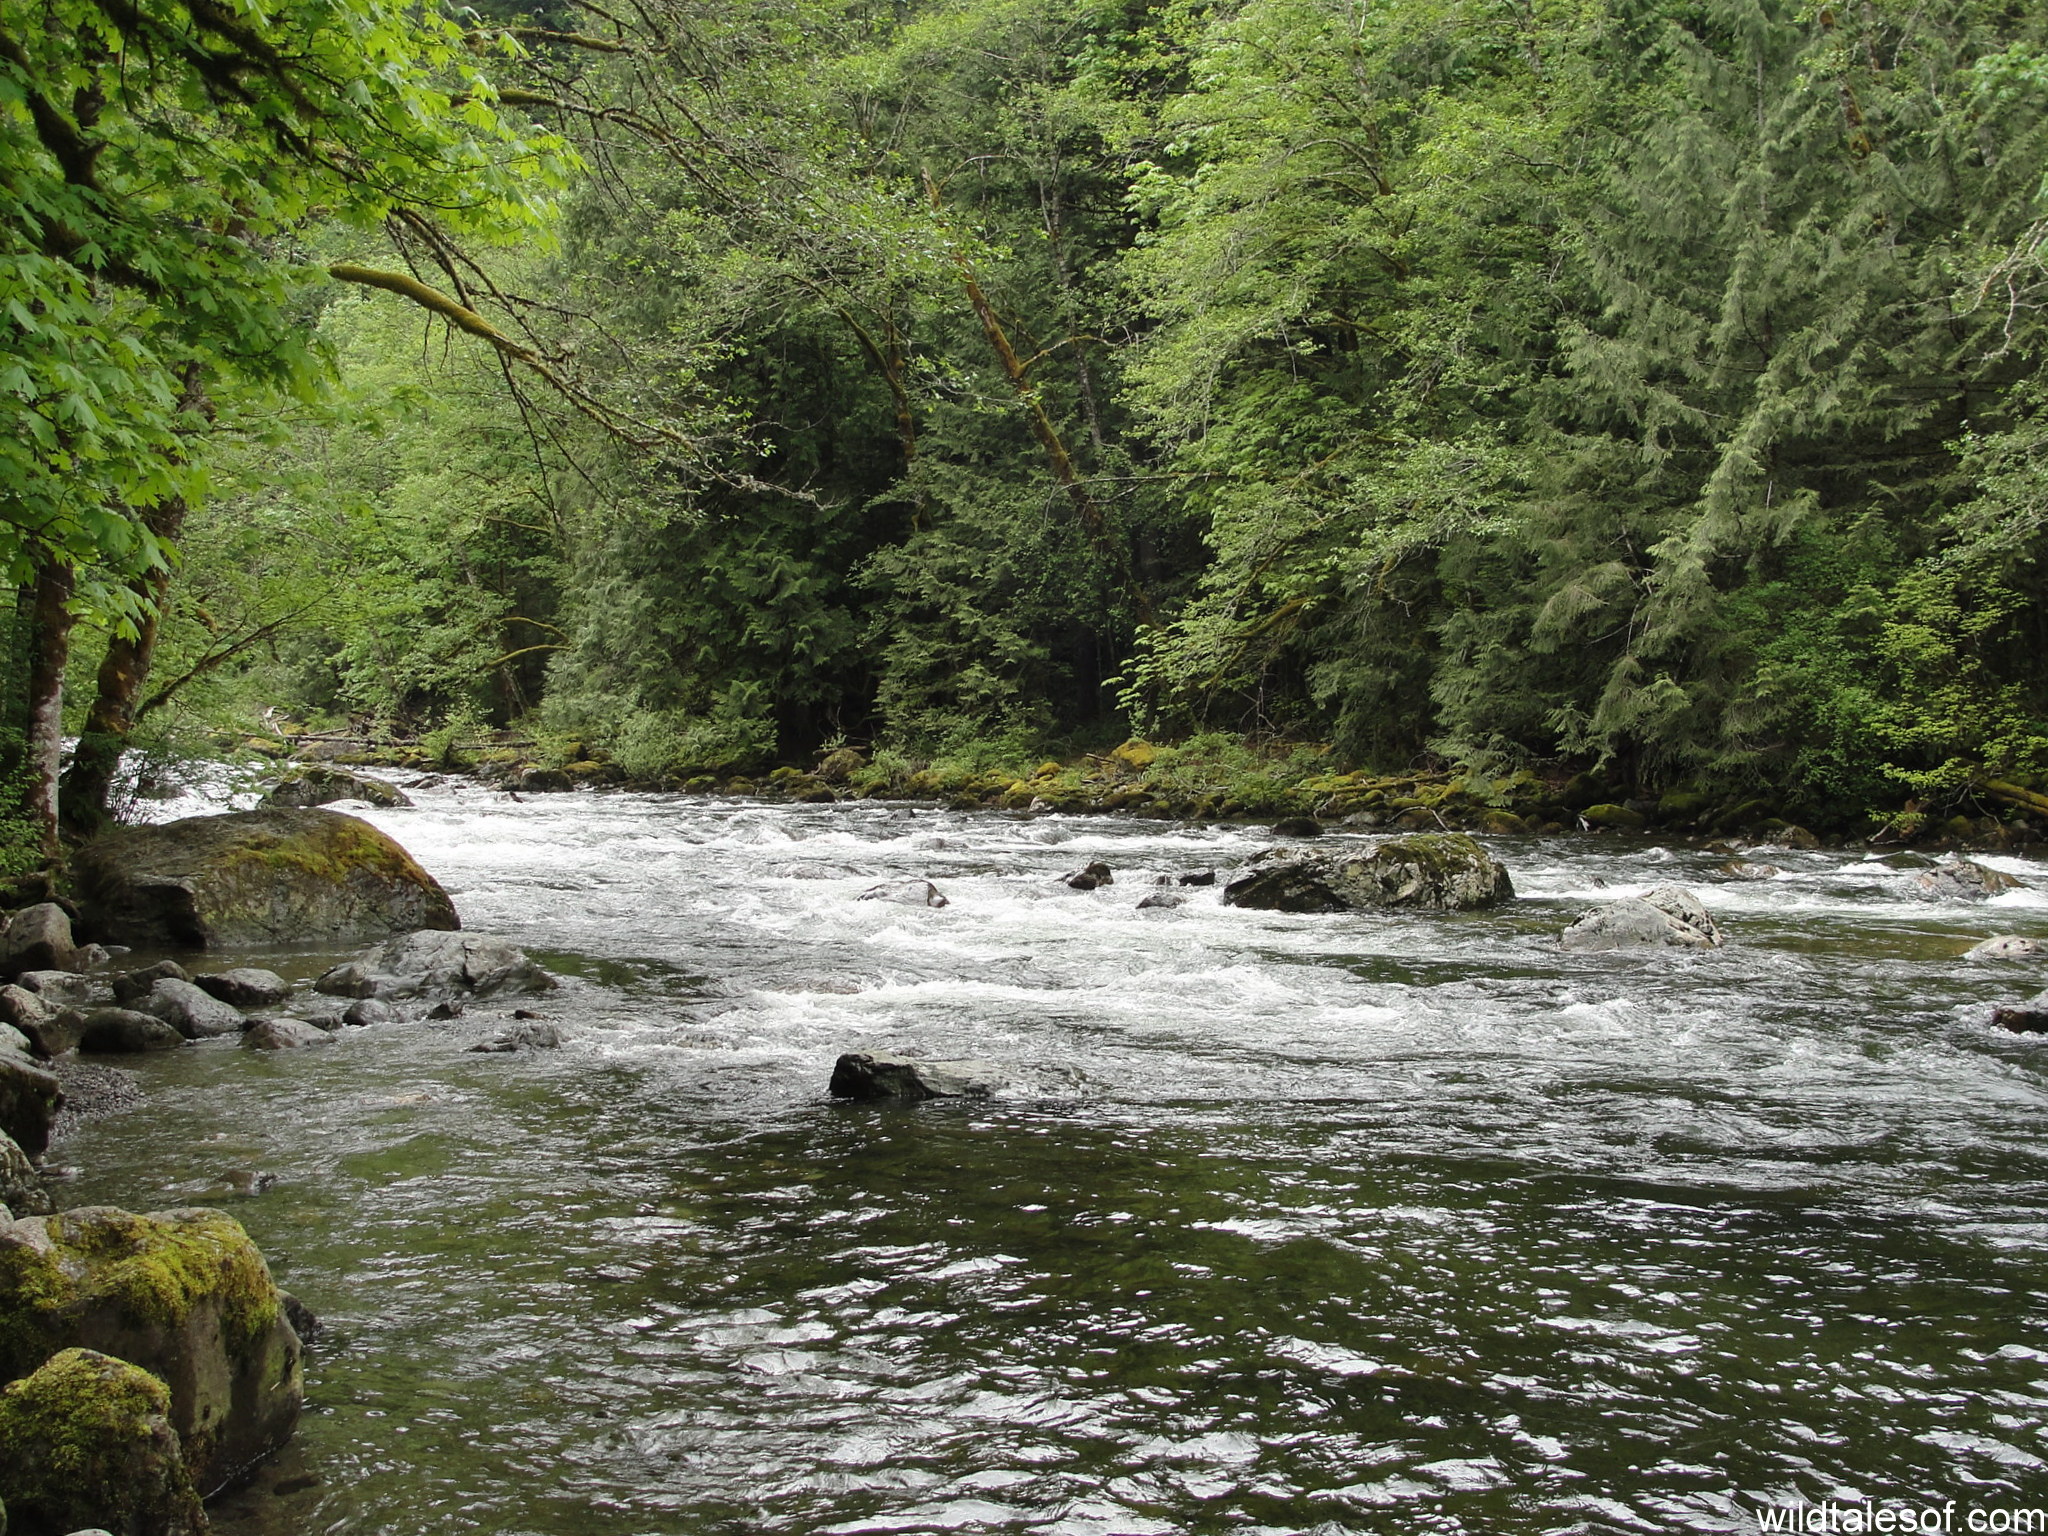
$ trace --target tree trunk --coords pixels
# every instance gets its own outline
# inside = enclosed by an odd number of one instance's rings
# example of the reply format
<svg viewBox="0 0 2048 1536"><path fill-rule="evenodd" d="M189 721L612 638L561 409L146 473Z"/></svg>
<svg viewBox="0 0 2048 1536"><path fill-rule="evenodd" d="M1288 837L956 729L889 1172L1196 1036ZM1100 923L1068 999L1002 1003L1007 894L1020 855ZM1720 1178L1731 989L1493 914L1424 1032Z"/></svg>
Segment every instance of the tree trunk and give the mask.
<svg viewBox="0 0 2048 1536"><path fill-rule="evenodd" d="M32 778L29 808L38 825L42 852L53 865L61 858L58 824L58 778L63 748L63 689L73 618L69 605L76 583L72 567L46 556L38 566L31 599L31 629L27 689L27 760Z"/></svg>
<svg viewBox="0 0 2048 1536"><path fill-rule="evenodd" d="M63 775L58 807L64 834L77 840L92 836L109 823L108 801L116 771L136 722L143 687L149 677L158 636L161 610L169 591L170 571L160 566L129 583L139 607L133 637L113 634L97 674L95 695L68 768ZM183 500L172 498L146 510L143 520L162 543L171 543L180 532L187 512Z"/></svg>

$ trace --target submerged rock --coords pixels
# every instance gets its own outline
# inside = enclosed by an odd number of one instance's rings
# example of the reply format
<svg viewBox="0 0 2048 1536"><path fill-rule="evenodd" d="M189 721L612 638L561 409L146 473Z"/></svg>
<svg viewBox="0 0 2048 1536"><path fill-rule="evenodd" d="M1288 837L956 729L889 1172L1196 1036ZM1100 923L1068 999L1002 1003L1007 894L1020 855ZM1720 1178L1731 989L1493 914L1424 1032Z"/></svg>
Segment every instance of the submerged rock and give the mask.
<svg viewBox="0 0 2048 1536"><path fill-rule="evenodd" d="M2048 1034L2048 993L2044 993L2020 1005L1995 1008L1992 1015L1993 1025L2015 1033L2030 1034Z"/></svg>
<svg viewBox="0 0 2048 1536"><path fill-rule="evenodd" d="M152 1014L121 1008L101 1008L84 1015L79 1032L78 1047L83 1052L95 1054L135 1054L182 1047L189 1043L188 1037L170 1023Z"/></svg>
<svg viewBox="0 0 2048 1536"><path fill-rule="evenodd" d="M1513 886L1507 871L1469 837L1462 834L1426 834L1390 840L1363 854L1332 855L1270 850L1256 858L1251 869L1225 886L1223 901L1234 906L1292 912L1327 912L1403 907L1442 911L1486 907L1513 899Z"/></svg>
<svg viewBox="0 0 2048 1536"><path fill-rule="evenodd" d="M55 903L40 903L13 913L0 933L0 978L12 978L27 970L77 971L83 968L83 959L75 941L69 914Z"/></svg>
<svg viewBox="0 0 2048 1536"><path fill-rule="evenodd" d="M237 1221L216 1209L181 1209L141 1215L107 1207L87 1208L0 1224L0 1317L0 1377L22 1377L62 1351L78 1346L108 1354L148 1371L169 1388L169 1415L195 1488L209 1495L290 1439L302 1402L300 1343L284 1316L281 1298L261 1255Z"/></svg>
<svg viewBox="0 0 2048 1536"><path fill-rule="evenodd" d="M1649 946L1674 946L1706 949L1721 947L1726 939L1695 896L1679 887L1663 887L1639 897L1627 897L1583 915L1562 932L1559 943L1568 950L1593 951Z"/></svg>
<svg viewBox="0 0 2048 1536"><path fill-rule="evenodd" d="M556 1049L563 1043L560 1031L553 1023L542 1021L526 1021L514 1025L488 1042L481 1042L468 1048L471 1053L513 1053L523 1049Z"/></svg>
<svg viewBox="0 0 2048 1536"><path fill-rule="evenodd" d="M1965 958L1982 959L2029 959L2048 954L2048 945L2034 938L2012 935L1998 935L1981 941L1966 952Z"/></svg>
<svg viewBox="0 0 2048 1536"><path fill-rule="evenodd" d="M1767 863L1735 859L1727 861L1717 867L1716 873L1732 880L1758 881L1776 878L1781 872L1780 867Z"/></svg>
<svg viewBox="0 0 2048 1536"><path fill-rule="evenodd" d="M332 1043L335 1035L303 1020L285 1017L258 1019L243 1033L241 1043L244 1048L272 1051Z"/></svg>
<svg viewBox="0 0 2048 1536"><path fill-rule="evenodd" d="M505 992L529 993L553 990L557 980L510 942L494 937L426 929L394 939L329 970L316 981L315 989L321 993L362 999L479 997Z"/></svg>
<svg viewBox="0 0 2048 1536"><path fill-rule="evenodd" d="M1115 883L1112 869L1106 862L1095 861L1088 864L1082 869L1063 878L1063 883L1076 890L1088 891Z"/></svg>
<svg viewBox="0 0 2048 1536"><path fill-rule="evenodd" d="M308 809L348 800L356 800L384 808L407 807L414 803L401 790L383 781L329 767L310 767L282 781L267 794L261 803L266 807Z"/></svg>
<svg viewBox="0 0 2048 1536"><path fill-rule="evenodd" d="M242 1007L264 1007L284 1001L291 993L291 984L272 970L243 967L220 972L196 975L191 978L193 984L218 1001Z"/></svg>
<svg viewBox="0 0 2048 1536"><path fill-rule="evenodd" d="M1184 904L1186 898L1177 892L1169 891L1155 891L1142 899L1137 905L1139 910L1177 908Z"/></svg>
<svg viewBox="0 0 2048 1536"><path fill-rule="evenodd" d="M2024 883L2014 877L1967 859L1957 859L1945 861L1912 877L1911 885L1930 899L1946 901L1982 901L2005 891L2020 888Z"/></svg>
<svg viewBox="0 0 2048 1536"><path fill-rule="evenodd" d="M893 1099L918 1100L940 1097L988 1097L1000 1089L1004 1081L1001 1071L988 1063L970 1060L926 1061L866 1053L847 1053L837 1059L828 1090L835 1097L863 1100Z"/></svg>
<svg viewBox="0 0 2048 1536"><path fill-rule="evenodd" d="M884 882L863 891L857 899L865 901L871 900L943 909L949 901L931 881L913 878Z"/></svg>
<svg viewBox="0 0 2048 1536"><path fill-rule="evenodd" d="M64 1098L58 1077L12 1054L0 1056L0 1132L13 1140L32 1159L39 1159L48 1148L51 1130Z"/></svg>
<svg viewBox="0 0 2048 1536"><path fill-rule="evenodd" d="M0 1499L18 1532L72 1532L88 1526L129 1536L203 1536L209 1527L172 1421L170 1390L162 1380L125 1360L87 1348L69 1348L54 1355L25 1377L0 1390L0 1441L8 1450L0 1460Z"/></svg>
<svg viewBox="0 0 2048 1536"><path fill-rule="evenodd" d="M255 943L344 942L421 929L457 930L460 922L444 889L391 838L357 818L330 812L272 809L117 829L84 846L74 866L86 916L96 937L132 944L204 949Z"/></svg>
<svg viewBox="0 0 2048 1536"><path fill-rule="evenodd" d="M239 1010L219 1000L191 982L163 978L155 982L148 996L136 1005L137 1011L148 1013L170 1024L189 1040L241 1033L246 1022Z"/></svg>

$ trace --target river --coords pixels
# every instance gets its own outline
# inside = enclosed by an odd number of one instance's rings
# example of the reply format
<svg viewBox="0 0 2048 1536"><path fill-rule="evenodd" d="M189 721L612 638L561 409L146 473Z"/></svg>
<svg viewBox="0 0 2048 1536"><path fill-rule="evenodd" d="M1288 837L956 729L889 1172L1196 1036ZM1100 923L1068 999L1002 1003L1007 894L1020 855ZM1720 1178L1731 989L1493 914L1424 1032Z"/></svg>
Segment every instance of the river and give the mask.
<svg viewBox="0 0 2048 1536"><path fill-rule="evenodd" d="M444 881L470 929L510 936L567 978L539 1007L566 1035L558 1052L472 1055L513 1004L477 1005L456 1022L349 1029L334 1047L269 1054L214 1041L139 1062L148 1107L83 1124L52 1156L80 1167L61 1204L226 1205L323 1321L297 1447L218 1513L222 1536L475 1532L504 1536L943 1532L1214 1533L1751 1531L1759 1504L1828 1498L2048 1505L2048 1043L1990 1029L1988 1007L2038 991L2048 964L1964 962L1967 944L1997 931L2048 937L2048 865L1991 857L2035 885L1972 908L1918 900L1900 871L1853 853L1766 853L1779 878L1723 881L1720 856L1614 837L1494 841L1520 899L1491 914L1307 917L1230 909L1211 886L1172 910L1138 910L1153 877L1233 866L1272 840L1264 829L591 792L524 799L463 784L421 793L416 808L366 813ZM1697 891L1731 936L1719 953L1564 954L1555 933L1590 904L1669 882ZM1014 1078L1003 1098L902 1107L837 1104L823 1091L836 1054L857 1048L993 1060ZM920 875L951 898L939 911L855 899L880 878ZM1117 881L1083 894L1057 878L1099 858ZM327 956L254 957L309 978Z"/></svg>

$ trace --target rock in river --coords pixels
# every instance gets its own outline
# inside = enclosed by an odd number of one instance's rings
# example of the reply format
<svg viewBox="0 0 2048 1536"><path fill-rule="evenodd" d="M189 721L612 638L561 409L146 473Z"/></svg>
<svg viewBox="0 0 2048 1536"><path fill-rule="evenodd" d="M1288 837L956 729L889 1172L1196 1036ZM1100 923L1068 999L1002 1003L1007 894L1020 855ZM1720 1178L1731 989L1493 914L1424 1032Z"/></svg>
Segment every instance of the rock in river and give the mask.
<svg viewBox="0 0 2048 1536"><path fill-rule="evenodd" d="M1292 912L1323 912L1400 907L1445 910L1487 907L1513 899L1513 888L1508 873L1471 838L1461 834L1425 834L1390 840L1362 854L1327 854L1272 850L1258 856L1248 871L1225 886L1224 902L1235 906Z"/></svg>
<svg viewBox="0 0 2048 1536"><path fill-rule="evenodd" d="M460 926L451 901L437 882L388 836L354 817L323 811L271 809L117 829L89 843L77 856L75 871L86 920L95 938L135 945L204 949L245 944L365 940L423 928L453 930Z"/></svg>
<svg viewBox="0 0 2048 1536"><path fill-rule="evenodd" d="M2024 883L2014 877L1967 859L1954 858L1912 876L1911 883L1919 892L1931 899L1949 901L1981 901L2005 891L2020 888Z"/></svg>
<svg viewBox="0 0 2048 1536"><path fill-rule="evenodd" d="M1584 915L1563 931L1559 943L1568 950L1592 951L1651 946L1673 946L1705 949L1721 947L1726 941L1710 915L1692 894L1677 887L1662 887L1639 897L1626 897Z"/></svg>
<svg viewBox="0 0 2048 1536"><path fill-rule="evenodd" d="M217 1210L187 1208L140 1215L108 1207L86 1207L0 1225L0 1352L0 1380L24 1377L60 1352L77 1346L103 1352L146 1370L169 1387L169 1417L196 1489L208 1495L290 1439L302 1400L301 1348L261 1254L235 1219Z"/></svg>
<svg viewBox="0 0 2048 1536"><path fill-rule="evenodd" d="M279 783L264 797L262 804L267 807L310 809L346 800L356 800L384 808L407 807L414 803L401 790L386 782L330 767L309 767Z"/></svg>
<svg viewBox="0 0 2048 1536"><path fill-rule="evenodd" d="M15 1215L47 1214L52 1208L48 1192L30 1158L10 1136L0 1132L0 1205Z"/></svg>
<svg viewBox="0 0 2048 1536"><path fill-rule="evenodd" d="M1981 941L1966 952L1966 958L1981 959L2034 959L2048 952L2048 946L2034 938L2012 935L1997 935Z"/></svg>
<svg viewBox="0 0 2048 1536"><path fill-rule="evenodd" d="M78 1048L87 1054L135 1054L181 1047L188 1043L188 1038L175 1026L153 1014L122 1008L100 1008L84 1015L78 1034Z"/></svg>
<svg viewBox="0 0 2048 1536"><path fill-rule="evenodd" d="M239 1010L209 994L193 983L166 977L156 981L147 997L136 1004L137 1011L150 1014L170 1024L189 1040L241 1033L245 1021Z"/></svg>
<svg viewBox="0 0 2048 1536"><path fill-rule="evenodd" d="M270 1006L283 1001L291 994L291 984L275 972L264 969L244 967L193 976L191 981L203 991L222 1002L242 1007Z"/></svg>
<svg viewBox="0 0 2048 1536"><path fill-rule="evenodd" d="M0 1393L0 1441L9 1451L0 1461L0 1499L20 1532L73 1532L88 1527L125 1536L203 1536L209 1527L172 1421L171 1393L162 1380L125 1360L83 1347L59 1352Z"/></svg>
<svg viewBox="0 0 2048 1536"><path fill-rule="evenodd" d="M835 1097L865 1100L891 1099L918 1100L940 1097L988 1097L1001 1087L1004 1080L999 1069L980 1061L925 1061L864 1053L847 1053L837 1059L828 1091Z"/></svg>
<svg viewBox="0 0 2048 1536"><path fill-rule="evenodd" d="M513 992L545 992L557 986L555 978L508 941L488 936L428 930L397 937L325 972L314 984L319 993L356 998L436 998L445 1000Z"/></svg>
<svg viewBox="0 0 2048 1536"><path fill-rule="evenodd" d="M70 916L56 903L40 903L15 912L0 932L0 978L12 979L25 971L40 970L76 971L82 968L82 958L74 940Z"/></svg>
<svg viewBox="0 0 2048 1536"><path fill-rule="evenodd" d="M241 1044L244 1048L273 1051L333 1043L334 1035L307 1021L286 1017L256 1019L242 1036Z"/></svg>
<svg viewBox="0 0 2048 1536"><path fill-rule="evenodd" d="M928 880L914 878L891 881L876 885L862 892L858 899L879 901L936 908L942 908L948 904L947 898Z"/></svg>

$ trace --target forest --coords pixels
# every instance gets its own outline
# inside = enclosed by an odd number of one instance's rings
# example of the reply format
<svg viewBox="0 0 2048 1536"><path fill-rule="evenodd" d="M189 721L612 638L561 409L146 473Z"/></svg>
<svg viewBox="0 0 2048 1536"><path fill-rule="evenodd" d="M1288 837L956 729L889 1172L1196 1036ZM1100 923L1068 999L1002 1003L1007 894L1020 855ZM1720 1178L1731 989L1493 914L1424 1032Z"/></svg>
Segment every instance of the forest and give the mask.
<svg viewBox="0 0 2048 1536"><path fill-rule="evenodd" d="M1376 770L1602 775L1631 792L1765 796L1819 825L1876 807L1955 806L1985 783L2048 789L2048 388L2048 11L2004 0L578 0L435 10L375 0L0 0L0 552L15 586L3 738L9 871L30 870L120 811L119 758L196 756L307 724L448 743L499 729L656 783L765 771L850 745L912 764L1020 765L1144 740L1248 743Z"/></svg>

